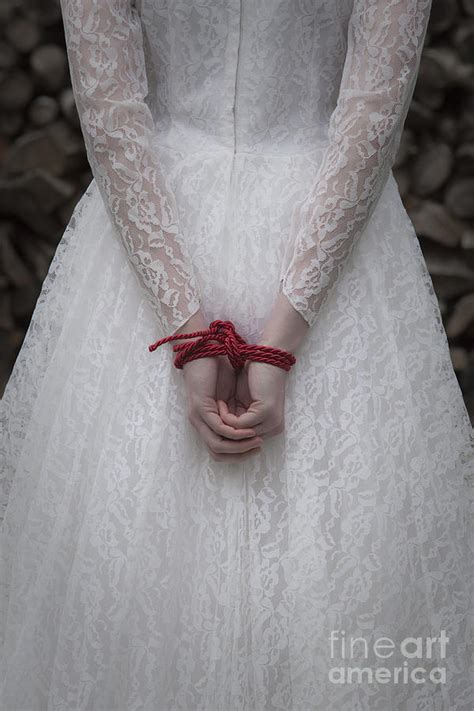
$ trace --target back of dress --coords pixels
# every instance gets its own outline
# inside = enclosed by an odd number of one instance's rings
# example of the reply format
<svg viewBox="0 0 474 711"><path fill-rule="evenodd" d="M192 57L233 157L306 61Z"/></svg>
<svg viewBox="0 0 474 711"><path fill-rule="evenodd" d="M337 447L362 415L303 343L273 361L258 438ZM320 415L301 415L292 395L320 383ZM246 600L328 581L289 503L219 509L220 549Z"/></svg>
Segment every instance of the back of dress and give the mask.
<svg viewBox="0 0 474 711"><path fill-rule="evenodd" d="M439 307L415 231L404 208L391 170L418 70L431 4L424 0L61 0L72 83L94 179L77 207L55 255L0 408L0 512L5 514L0 534L0 708L93 711L379 711L474 708L472 610L474 533L467 482L474 469L472 429L451 361ZM180 327L200 307L207 319L231 319L247 341L258 343L280 287L310 326L285 385L285 428L267 439L255 457L232 463L214 460L187 418L185 382L166 347L149 353L148 344ZM423 659L414 658L413 638L435 641ZM449 639L447 658L435 640L445 632ZM436 683L437 667L446 668L447 683Z"/></svg>
<svg viewBox="0 0 474 711"><path fill-rule="evenodd" d="M296 192L272 190L270 210L277 199L280 206L278 239L256 243L259 262L266 253L280 268L268 275L271 291L276 277L284 294L310 326L314 323L388 183L416 80L431 4L431 0L391 0L387 4L366 0L286 2L157 3L143 0L136 6L129 0L98 5L86 0L77 16L73 0L63 0L66 36L73 84L91 164L111 217L124 242L137 274L168 333L177 330L207 297L204 281L216 281L226 262L240 267L228 241L238 228L235 212L258 169L264 176L293 173L300 184ZM210 226L201 224L203 205L189 197L188 183L199 175L201 192L210 193L217 175L225 191L215 196L214 207L223 211ZM249 215L256 220L269 195L259 185L253 195L262 195L258 204L248 206ZM218 254L220 262L201 267L199 259L207 254L210 261ZM269 308L268 293L261 301Z"/></svg>
<svg viewBox="0 0 474 711"><path fill-rule="evenodd" d="M137 6L143 26L146 40L145 52L152 110L160 136L190 151L223 147L236 151L300 153L313 149L316 143L326 137L330 116L336 104L347 44L347 26L353 4L351 0L306 0L302 2L235 0L195 2L185 0L156 3L152 0L138 0Z"/></svg>

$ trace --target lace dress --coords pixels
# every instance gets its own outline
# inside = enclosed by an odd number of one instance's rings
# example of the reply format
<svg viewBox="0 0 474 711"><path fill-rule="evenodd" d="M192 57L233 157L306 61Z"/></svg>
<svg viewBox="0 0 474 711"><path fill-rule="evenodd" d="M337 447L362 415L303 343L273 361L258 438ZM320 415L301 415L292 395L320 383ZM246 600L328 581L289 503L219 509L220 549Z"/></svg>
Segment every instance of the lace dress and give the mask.
<svg viewBox="0 0 474 711"><path fill-rule="evenodd" d="M472 517L473 432L452 365L438 304L414 229L404 208L391 170L414 88L430 10L430 0L61 0L72 83L94 178L80 200L58 246L1 403L0 663L0 708L10 711L253 711L470 710L474 707ZM208 320L231 319L248 342L257 342L279 288L311 327L286 382L285 432L264 442L260 455L232 464L212 460L186 416L184 383L167 346L150 353L147 345L181 327L200 306ZM423 641L419 657L412 637Z"/></svg>

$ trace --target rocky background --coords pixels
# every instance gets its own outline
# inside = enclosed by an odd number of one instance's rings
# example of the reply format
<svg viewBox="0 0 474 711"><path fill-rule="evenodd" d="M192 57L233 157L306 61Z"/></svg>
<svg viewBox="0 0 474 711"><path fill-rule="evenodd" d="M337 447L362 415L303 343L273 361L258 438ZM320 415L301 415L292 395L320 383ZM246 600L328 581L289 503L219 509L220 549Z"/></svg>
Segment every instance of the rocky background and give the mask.
<svg viewBox="0 0 474 711"><path fill-rule="evenodd" d="M61 17L58 0L0 0L0 395L4 389L25 334L51 260L76 203L92 178L86 156L70 84ZM450 345L452 362L474 424L474 0L433 0L431 19L414 97L408 116L394 171L405 206L416 229L438 298Z"/></svg>

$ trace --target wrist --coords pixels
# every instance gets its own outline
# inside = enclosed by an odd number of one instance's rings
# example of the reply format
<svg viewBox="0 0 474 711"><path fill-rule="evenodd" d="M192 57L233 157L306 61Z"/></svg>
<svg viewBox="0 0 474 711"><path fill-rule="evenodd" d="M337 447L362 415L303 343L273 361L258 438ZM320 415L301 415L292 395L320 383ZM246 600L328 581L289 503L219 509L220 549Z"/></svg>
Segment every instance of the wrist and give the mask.
<svg viewBox="0 0 474 711"><path fill-rule="evenodd" d="M309 330L309 325L301 315L292 305L283 293L280 291L273 307L268 321L265 326L258 344L266 345L285 350L291 353L295 352L303 342Z"/></svg>
<svg viewBox="0 0 474 711"><path fill-rule="evenodd" d="M196 312L189 317L185 323L181 325L178 329L174 331L172 335L179 335L190 332L207 329L209 325L205 318L200 307ZM187 339L179 339L183 341Z"/></svg>

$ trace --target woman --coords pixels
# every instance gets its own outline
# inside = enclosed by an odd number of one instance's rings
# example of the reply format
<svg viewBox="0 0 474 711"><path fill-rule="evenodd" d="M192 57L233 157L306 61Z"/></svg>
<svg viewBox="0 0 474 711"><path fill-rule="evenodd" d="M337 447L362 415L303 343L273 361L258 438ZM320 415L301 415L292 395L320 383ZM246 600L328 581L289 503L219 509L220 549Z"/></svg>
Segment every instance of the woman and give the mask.
<svg viewBox="0 0 474 711"><path fill-rule="evenodd" d="M468 514L469 477L473 470L472 429L452 366L438 305L414 229L404 209L391 170L415 84L430 11L430 0L217 0L158 2L147 0L61 0L72 82L94 179L81 200L60 242L2 402L4 485L1 707L13 711L29 709L160 710L471 709L474 702L472 671L472 528ZM250 359L234 371L230 350L174 365L171 345L149 352L150 342L181 334L185 343L204 342L187 334L207 329L215 321L228 321L247 344L270 346L296 359L289 369Z"/></svg>

